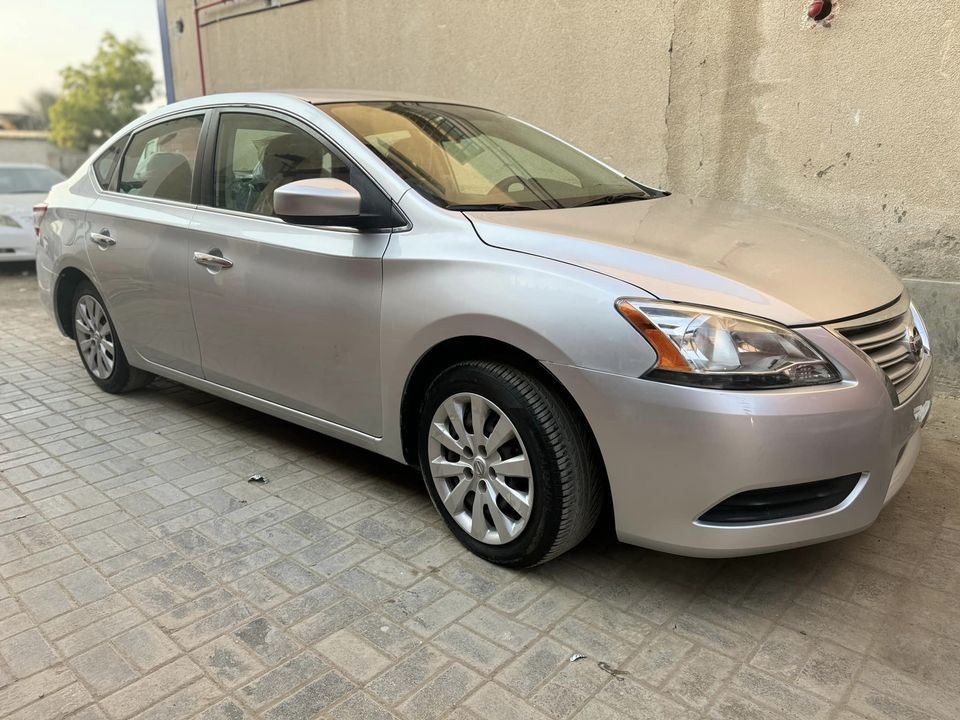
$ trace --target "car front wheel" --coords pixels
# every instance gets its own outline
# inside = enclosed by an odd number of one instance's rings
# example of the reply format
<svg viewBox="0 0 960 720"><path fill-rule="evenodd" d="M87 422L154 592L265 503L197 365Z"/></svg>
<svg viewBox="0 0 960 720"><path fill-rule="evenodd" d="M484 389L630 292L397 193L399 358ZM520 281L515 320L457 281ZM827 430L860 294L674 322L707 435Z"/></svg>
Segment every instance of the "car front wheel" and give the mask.
<svg viewBox="0 0 960 720"><path fill-rule="evenodd" d="M421 467L430 496L449 528L468 549L490 562L513 567L527 567L542 563L574 547L590 532L598 517L602 502L600 465L595 448L567 403L537 377L500 362L470 361L454 365L439 375L426 391L419 427L419 451Z"/></svg>

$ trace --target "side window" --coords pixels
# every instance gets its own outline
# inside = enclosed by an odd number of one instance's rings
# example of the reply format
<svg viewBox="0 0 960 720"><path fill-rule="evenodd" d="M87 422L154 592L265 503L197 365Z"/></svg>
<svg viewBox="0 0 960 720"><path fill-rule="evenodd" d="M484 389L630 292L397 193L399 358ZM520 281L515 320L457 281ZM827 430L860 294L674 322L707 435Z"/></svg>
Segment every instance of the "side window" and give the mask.
<svg viewBox="0 0 960 720"><path fill-rule="evenodd" d="M360 174L320 141L293 125L277 118L262 115L241 113L223 113L220 118L216 150L214 184L214 205L219 208L274 217L273 196L275 189L293 181L310 178L335 178L354 185L364 195Z"/></svg>
<svg viewBox="0 0 960 720"><path fill-rule="evenodd" d="M99 184L103 189L108 187L118 158L127 140L127 136L124 136L109 147L93 164L93 168Z"/></svg>
<svg viewBox="0 0 960 720"><path fill-rule="evenodd" d="M118 191L126 194L185 202L191 202L193 176L203 116L192 116L154 125L133 135L122 161Z"/></svg>

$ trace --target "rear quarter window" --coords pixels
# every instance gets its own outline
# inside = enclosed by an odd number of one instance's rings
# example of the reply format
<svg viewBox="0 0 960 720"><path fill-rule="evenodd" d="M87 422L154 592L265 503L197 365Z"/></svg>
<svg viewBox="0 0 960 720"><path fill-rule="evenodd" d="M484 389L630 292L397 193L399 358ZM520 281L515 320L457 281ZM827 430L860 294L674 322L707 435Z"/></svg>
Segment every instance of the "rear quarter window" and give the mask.
<svg viewBox="0 0 960 720"><path fill-rule="evenodd" d="M125 136L114 143L107 148L93 164L94 173L101 188L105 189L109 187L111 179L121 153L127 141L127 136Z"/></svg>

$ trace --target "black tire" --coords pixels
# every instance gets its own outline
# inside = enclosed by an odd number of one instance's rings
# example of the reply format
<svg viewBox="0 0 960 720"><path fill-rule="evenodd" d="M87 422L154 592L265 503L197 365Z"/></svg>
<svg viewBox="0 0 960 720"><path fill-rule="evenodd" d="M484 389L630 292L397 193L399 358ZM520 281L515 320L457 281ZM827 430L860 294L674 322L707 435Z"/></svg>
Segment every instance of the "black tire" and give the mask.
<svg viewBox="0 0 960 720"><path fill-rule="evenodd" d="M490 562L509 567L530 567L547 561L573 548L589 534L596 522L602 508L602 466L595 446L579 418L561 397L530 373L499 362L487 361L465 361L446 369L428 387L421 407L418 428L418 447L421 470L432 501L450 529L460 542L475 554ZM445 400L462 393L474 393L492 402L504 412L516 428L529 459L534 487L532 507L529 518L517 537L503 544L488 544L477 539L463 529L444 506L431 473L428 445L434 415Z"/></svg>
<svg viewBox="0 0 960 720"><path fill-rule="evenodd" d="M127 360L114 324L105 303L96 288L87 280L82 280L75 290L71 305L71 322L75 341L81 361L89 376L101 389L114 394L127 392L147 386L154 378L153 374L131 366ZM81 337L76 327L77 307L81 298L89 296L96 300L101 306L113 338L114 354L112 371L105 377L97 377L90 367L81 347Z"/></svg>

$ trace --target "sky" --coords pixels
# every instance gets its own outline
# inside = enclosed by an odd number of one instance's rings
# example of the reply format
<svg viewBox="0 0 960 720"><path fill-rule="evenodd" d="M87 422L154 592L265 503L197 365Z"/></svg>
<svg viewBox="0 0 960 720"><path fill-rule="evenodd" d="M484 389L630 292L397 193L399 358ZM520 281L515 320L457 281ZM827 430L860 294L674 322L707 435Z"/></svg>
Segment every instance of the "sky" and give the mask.
<svg viewBox="0 0 960 720"><path fill-rule="evenodd" d="M164 92L157 0L0 0L0 112L19 110L22 101L41 88L57 91L60 87L59 69L92 60L103 32L110 30L121 39L137 37L150 52L149 58L158 82L155 91L158 100L154 104L162 104Z"/></svg>

